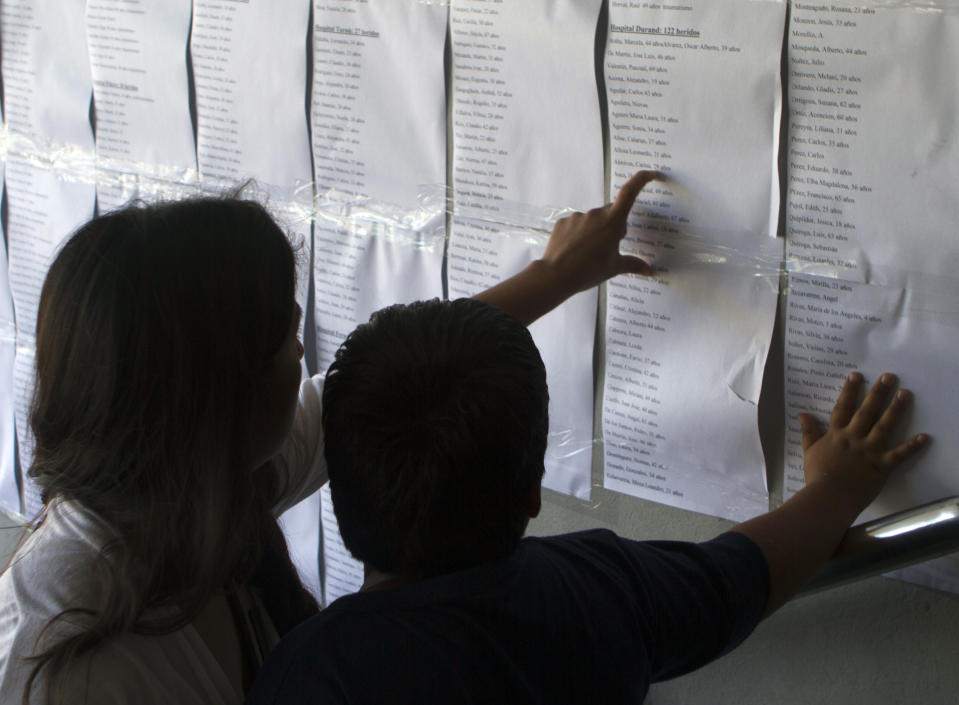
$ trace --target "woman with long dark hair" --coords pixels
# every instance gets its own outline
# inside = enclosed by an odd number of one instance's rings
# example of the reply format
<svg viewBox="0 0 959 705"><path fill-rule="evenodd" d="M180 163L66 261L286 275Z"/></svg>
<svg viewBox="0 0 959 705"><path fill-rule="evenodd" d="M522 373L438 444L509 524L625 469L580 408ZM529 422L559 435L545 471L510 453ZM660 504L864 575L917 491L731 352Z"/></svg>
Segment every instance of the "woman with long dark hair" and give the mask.
<svg viewBox="0 0 959 705"><path fill-rule="evenodd" d="M302 346L297 337L300 310L294 299L296 252L264 208L250 201L206 198L154 205L136 205L90 220L66 242L49 269L39 303L36 355L36 384L30 420L36 442L30 476L42 490L44 507L34 529L0 577L0 703L239 703L266 653L286 630L317 610L316 602L299 584L275 517L325 483L318 379L300 383ZM655 174L642 171L626 184L614 204L558 221L543 256L512 278L478 296L528 323L574 294L624 271L648 275L652 269L639 259L618 253L635 196Z"/></svg>

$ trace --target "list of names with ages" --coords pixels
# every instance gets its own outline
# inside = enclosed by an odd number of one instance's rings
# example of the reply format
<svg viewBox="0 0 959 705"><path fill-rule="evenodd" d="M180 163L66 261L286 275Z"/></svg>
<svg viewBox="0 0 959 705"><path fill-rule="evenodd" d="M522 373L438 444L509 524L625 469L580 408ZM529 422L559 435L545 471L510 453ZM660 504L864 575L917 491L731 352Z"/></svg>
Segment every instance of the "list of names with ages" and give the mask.
<svg viewBox="0 0 959 705"><path fill-rule="evenodd" d="M391 303L441 296L443 237L430 229L436 219L427 214L421 221L406 216L418 213L420 195L446 179L445 85L442 71L447 9L436 5L397 3L386 0L315 0L313 15L313 85L311 110L312 144L318 212L314 234L314 269L318 362L324 370L345 336L375 310ZM442 224L442 208L435 213Z"/></svg>
<svg viewBox="0 0 959 705"><path fill-rule="evenodd" d="M49 3L6 2L0 5L0 24L7 134L11 139L5 165L5 193L7 216L5 231L10 278L9 282L15 313L17 342L13 374L13 399L20 468L29 468L32 461L33 440L28 421L35 369L35 341L38 301L48 266L62 239L93 215L95 192L89 171L93 161L93 132L88 118L92 88L90 64L84 35L74 29L83 26L83 5L74 3L58 8ZM42 507L39 490L30 480L23 482L23 513L32 516Z"/></svg>
<svg viewBox="0 0 959 705"><path fill-rule="evenodd" d="M128 0L124 2L91 0L86 5L86 33L93 81L98 169L97 198L101 213L118 207L135 197L151 197L167 184L192 180L196 165L195 149L190 114L186 50L190 27L191 0Z"/></svg>
<svg viewBox="0 0 959 705"><path fill-rule="evenodd" d="M959 145L952 136L959 97L927 77L941 75L941 67L959 62L959 13L943 8L838 2L828 3L794 2L787 36L788 60L789 134L785 147L788 179L786 218L787 251L790 270L857 281L911 287L939 286L959 267L959 257L950 243L952 226L959 218L959 202L944 195L942 186L959 178Z"/></svg>
<svg viewBox="0 0 959 705"><path fill-rule="evenodd" d="M451 224L448 263L449 297L471 296L517 272L543 252L547 233L555 220L552 207L582 209L600 205L603 199L602 129L593 60L596 24L601 4L596 0L534 0L522 3L504 3L497 0L456 0L450 5L453 152L452 193L454 212ZM592 363L596 321L596 290L577 295L530 327L543 357L550 386L550 427L544 483L545 487L584 498L589 495L592 452ZM552 62L541 61L542 56L553 56Z"/></svg>
<svg viewBox="0 0 959 705"><path fill-rule="evenodd" d="M624 248L656 265L653 278L618 277L607 284L605 379L602 405L606 487L635 496L734 519L753 515L767 508L763 458L756 425L756 407L776 302L779 258L773 237L778 188L775 168L780 102L779 57L786 4L745 2L664 4L612 0L605 67L614 190L638 169L656 169L665 179L648 185L633 211Z"/></svg>

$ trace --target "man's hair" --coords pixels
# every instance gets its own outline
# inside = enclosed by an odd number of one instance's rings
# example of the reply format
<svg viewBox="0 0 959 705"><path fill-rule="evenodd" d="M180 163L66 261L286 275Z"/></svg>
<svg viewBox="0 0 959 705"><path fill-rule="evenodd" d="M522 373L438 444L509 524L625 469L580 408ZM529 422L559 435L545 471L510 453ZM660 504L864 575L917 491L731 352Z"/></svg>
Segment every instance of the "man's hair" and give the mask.
<svg viewBox="0 0 959 705"><path fill-rule="evenodd" d="M544 364L528 331L518 320L491 306L472 299L436 300L392 306L373 314L369 322L358 327L340 347L328 372L323 395L323 424L332 498L343 541L354 556L382 572L424 577L450 572L508 555L514 550L528 523L531 491L541 483L548 428L548 396Z"/></svg>

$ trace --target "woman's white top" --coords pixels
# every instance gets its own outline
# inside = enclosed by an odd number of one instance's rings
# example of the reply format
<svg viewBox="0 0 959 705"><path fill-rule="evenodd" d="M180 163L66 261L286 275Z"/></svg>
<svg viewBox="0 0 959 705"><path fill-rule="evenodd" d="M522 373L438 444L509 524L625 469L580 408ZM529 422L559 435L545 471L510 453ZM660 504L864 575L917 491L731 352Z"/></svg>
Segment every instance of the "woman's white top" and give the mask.
<svg viewBox="0 0 959 705"><path fill-rule="evenodd" d="M93 571L108 529L96 515L72 501L53 501L41 526L21 545L0 577L0 705L19 705L33 664L24 660L51 619L67 609L95 603L91 591L96 590ZM108 640L91 659L89 671L67 693L64 705L171 705L235 705L243 702L243 694L232 684L195 628L191 625L162 636L124 634ZM286 492L274 512L278 515L314 492L328 479L323 450L321 419L322 377L303 381L292 431L275 462L278 471L287 478ZM69 628L69 618L57 622L57 633ZM248 592L239 598L251 599Z"/></svg>

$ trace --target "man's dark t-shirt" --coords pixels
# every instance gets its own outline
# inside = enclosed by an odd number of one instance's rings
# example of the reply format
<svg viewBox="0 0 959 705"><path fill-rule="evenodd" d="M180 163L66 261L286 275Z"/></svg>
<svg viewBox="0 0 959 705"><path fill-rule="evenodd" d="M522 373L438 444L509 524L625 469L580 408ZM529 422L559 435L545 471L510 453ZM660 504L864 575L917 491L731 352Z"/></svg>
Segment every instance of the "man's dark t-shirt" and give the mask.
<svg viewBox="0 0 959 705"><path fill-rule="evenodd" d="M727 533L705 543L631 541L603 529L544 538L525 538L509 558L403 587L346 596L290 633L268 659L248 700L249 705L352 703L577 703L641 703L651 682L673 677L697 668L738 645L754 628L764 612L769 590L768 566L757 545L741 534Z"/></svg>

